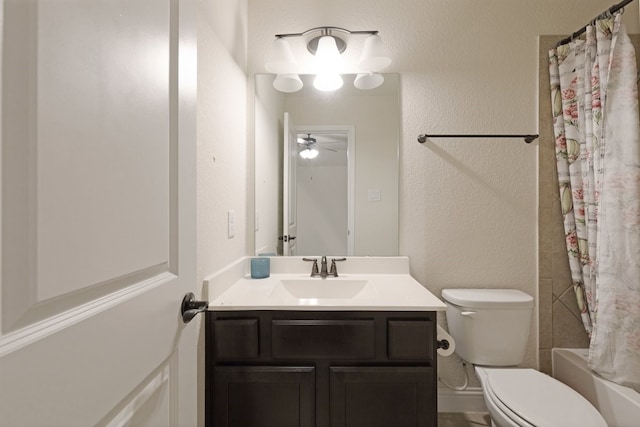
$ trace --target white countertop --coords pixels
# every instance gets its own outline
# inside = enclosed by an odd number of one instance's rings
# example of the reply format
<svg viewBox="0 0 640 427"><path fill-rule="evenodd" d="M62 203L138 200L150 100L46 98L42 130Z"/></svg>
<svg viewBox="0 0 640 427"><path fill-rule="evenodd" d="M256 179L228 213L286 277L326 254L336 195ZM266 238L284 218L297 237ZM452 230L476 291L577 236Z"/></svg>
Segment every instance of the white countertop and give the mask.
<svg viewBox="0 0 640 427"><path fill-rule="evenodd" d="M248 273L220 293L209 301L209 310L326 310L343 311L347 310L384 311L441 311L446 309L446 305L407 273L395 273L391 274L342 274L338 277L320 278L312 278L307 274L296 273L288 274L275 274L263 279L252 279ZM296 297L285 289L284 284L306 286L307 282L318 290L325 287L340 291L341 285L346 289L354 289L352 297L334 296L313 298L305 295ZM357 289L362 282L362 290Z"/></svg>

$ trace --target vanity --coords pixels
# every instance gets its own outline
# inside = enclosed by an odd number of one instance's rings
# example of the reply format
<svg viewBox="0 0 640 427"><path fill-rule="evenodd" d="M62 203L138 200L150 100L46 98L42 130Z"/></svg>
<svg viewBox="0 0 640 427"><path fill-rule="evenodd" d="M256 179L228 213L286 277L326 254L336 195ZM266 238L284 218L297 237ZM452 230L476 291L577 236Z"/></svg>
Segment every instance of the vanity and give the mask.
<svg viewBox="0 0 640 427"><path fill-rule="evenodd" d="M311 278L308 271L309 265L297 257L273 257L271 277L264 279L252 279L247 274L229 286L214 289L206 317L206 425L215 427L262 426L284 427L437 426L436 363L436 312L447 307L409 275L407 257L353 257L342 263L339 277Z"/></svg>

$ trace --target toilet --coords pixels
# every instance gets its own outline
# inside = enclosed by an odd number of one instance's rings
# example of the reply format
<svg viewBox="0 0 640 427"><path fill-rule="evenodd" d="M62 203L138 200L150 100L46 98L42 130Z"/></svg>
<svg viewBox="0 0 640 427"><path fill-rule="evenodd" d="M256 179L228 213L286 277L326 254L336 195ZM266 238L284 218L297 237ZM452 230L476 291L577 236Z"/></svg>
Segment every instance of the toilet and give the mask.
<svg viewBox="0 0 640 427"><path fill-rule="evenodd" d="M449 331L456 343L455 353L473 366L481 384L485 401L494 427L606 427L607 423L601 415L585 398L563 383L536 370L514 367L523 361L530 329L533 299L530 295L516 289L444 289L441 296L447 304L446 315Z"/></svg>

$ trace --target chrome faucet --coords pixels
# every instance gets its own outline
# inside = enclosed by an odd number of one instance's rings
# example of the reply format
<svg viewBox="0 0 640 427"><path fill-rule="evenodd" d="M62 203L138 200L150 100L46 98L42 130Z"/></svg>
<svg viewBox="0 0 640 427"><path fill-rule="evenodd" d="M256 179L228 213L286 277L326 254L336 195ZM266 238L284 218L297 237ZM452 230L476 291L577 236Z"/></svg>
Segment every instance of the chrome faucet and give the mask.
<svg viewBox="0 0 640 427"><path fill-rule="evenodd" d="M324 278L326 278L328 275L327 264L327 260L326 256L322 256L321 259L321 265L320 276Z"/></svg>
<svg viewBox="0 0 640 427"><path fill-rule="evenodd" d="M303 261L313 262L311 274L310 277L320 277L324 278L329 277L339 277L337 270L336 261L345 261L347 258L335 258L331 259L331 266L328 268L326 256L322 256L321 259L320 270L318 267L318 258L303 258Z"/></svg>

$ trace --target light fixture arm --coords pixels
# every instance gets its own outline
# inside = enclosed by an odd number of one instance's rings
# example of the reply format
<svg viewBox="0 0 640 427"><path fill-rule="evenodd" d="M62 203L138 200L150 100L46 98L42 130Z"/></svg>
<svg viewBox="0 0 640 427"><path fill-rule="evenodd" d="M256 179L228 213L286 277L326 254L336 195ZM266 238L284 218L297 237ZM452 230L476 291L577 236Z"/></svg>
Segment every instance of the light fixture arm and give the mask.
<svg viewBox="0 0 640 427"><path fill-rule="evenodd" d="M342 53L345 51L347 46L345 41L340 37L334 34L334 32L342 33L347 35L358 34L374 35L378 34L378 30L372 30L352 31L344 28L331 26L314 27L301 33L276 34L275 38L302 37L314 33L319 33L318 35L310 40L307 45L307 49L312 55L316 55L319 39L324 36L330 36L334 38L339 52Z"/></svg>
<svg viewBox="0 0 640 427"><path fill-rule="evenodd" d="M294 37L298 37L305 36L313 32L321 32L321 35L332 35L331 32L336 31L351 35L352 34L368 34L373 35L378 34L379 30L373 30L353 31L339 27L329 26L324 26L320 27L316 27L305 31L301 33L276 34L275 37L279 38Z"/></svg>
<svg viewBox="0 0 640 427"><path fill-rule="evenodd" d="M365 71L360 73L354 82L355 87L359 89L372 89L381 85L385 79L378 72L386 67L391 63L391 59L384 49L377 30L368 30L352 31L344 28L332 26L320 26L298 33L290 33L276 34L273 42L271 55L265 64L265 69L278 75L273 84L276 89L285 92L294 92L301 89L302 85L299 77L295 72L297 65L287 38L304 37L307 49L314 58L314 68L316 76L313 83L314 87L321 91L333 91L339 89L343 84L342 74L344 67L344 62L340 55L347 49L347 35L367 35L358 65L359 69Z"/></svg>

